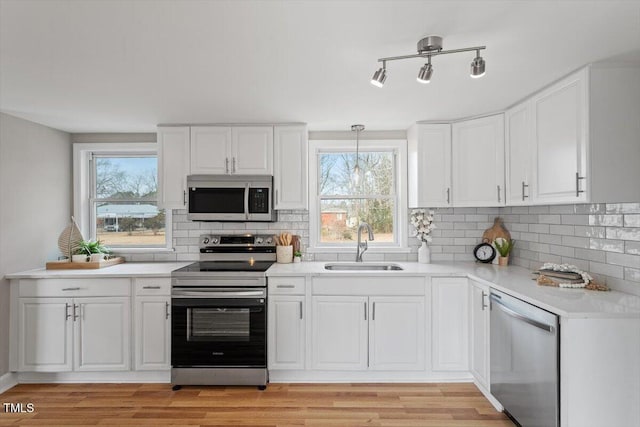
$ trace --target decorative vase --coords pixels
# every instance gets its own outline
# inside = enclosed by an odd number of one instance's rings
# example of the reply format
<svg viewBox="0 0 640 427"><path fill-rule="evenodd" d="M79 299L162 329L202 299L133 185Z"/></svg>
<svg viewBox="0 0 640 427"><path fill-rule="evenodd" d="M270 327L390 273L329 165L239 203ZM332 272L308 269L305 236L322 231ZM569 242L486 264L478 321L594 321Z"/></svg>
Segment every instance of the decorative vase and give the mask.
<svg viewBox="0 0 640 427"><path fill-rule="evenodd" d="M426 264L430 263L430 257L431 253L430 252L430 248L428 247L426 242L422 242L422 245L419 247L418 252L418 262Z"/></svg>
<svg viewBox="0 0 640 427"><path fill-rule="evenodd" d="M288 246L284 246L280 245L281 246L276 246L276 253L277 263L292 263L293 259L293 246L289 245Z"/></svg>
<svg viewBox="0 0 640 427"><path fill-rule="evenodd" d="M499 266L507 266L509 261L509 257L508 256L504 257L500 256L499 258L498 256L498 262Z"/></svg>
<svg viewBox="0 0 640 427"><path fill-rule="evenodd" d="M295 263L299 263L301 262L301 258L300 256L296 256L293 258L293 262Z"/></svg>

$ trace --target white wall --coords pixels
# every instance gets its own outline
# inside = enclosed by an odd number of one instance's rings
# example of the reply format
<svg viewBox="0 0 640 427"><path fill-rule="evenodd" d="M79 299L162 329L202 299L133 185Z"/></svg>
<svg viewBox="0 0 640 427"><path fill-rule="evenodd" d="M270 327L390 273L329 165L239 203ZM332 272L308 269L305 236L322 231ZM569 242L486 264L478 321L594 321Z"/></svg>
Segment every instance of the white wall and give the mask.
<svg viewBox="0 0 640 427"><path fill-rule="evenodd" d="M69 134L5 114L0 112L0 376L8 371L9 321L9 282L3 278L6 274L28 269L43 267L46 260L54 259L58 256L57 239L59 234L69 221L72 210L72 152Z"/></svg>

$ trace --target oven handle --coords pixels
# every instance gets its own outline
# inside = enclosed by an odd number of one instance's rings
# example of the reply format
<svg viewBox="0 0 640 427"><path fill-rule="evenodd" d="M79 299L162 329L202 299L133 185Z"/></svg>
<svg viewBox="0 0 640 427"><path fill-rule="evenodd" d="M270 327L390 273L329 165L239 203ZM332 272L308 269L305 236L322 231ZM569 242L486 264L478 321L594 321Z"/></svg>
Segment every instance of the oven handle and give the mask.
<svg viewBox="0 0 640 427"><path fill-rule="evenodd" d="M172 289L172 298L254 298L259 297L266 298L266 290L234 290L226 291L218 289L214 291L209 289L191 288L189 290L179 289Z"/></svg>

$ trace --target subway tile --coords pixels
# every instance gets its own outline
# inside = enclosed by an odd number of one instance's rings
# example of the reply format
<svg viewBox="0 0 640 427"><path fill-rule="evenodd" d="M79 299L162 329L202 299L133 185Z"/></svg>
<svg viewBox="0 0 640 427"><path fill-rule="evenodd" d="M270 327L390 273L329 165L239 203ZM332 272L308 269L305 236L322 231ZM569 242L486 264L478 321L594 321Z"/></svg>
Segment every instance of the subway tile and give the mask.
<svg viewBox="0 0 640 427"><path fill-rule="evenodd" d="M459 246L443 246L442 248L442 252L445 253L465 253L465 246L457 245Z"/></svg>
<svg viewBox="0 0 640 427"><path fill-rule="evenodd" d="M455 246L456 245L467 245L476 244L478 243L478 239L474 238L453 238Z"/></svg>
<svg viewBox="0 0 640 427"><path fill-rule="evenodd" d="M521 232L515 231L511 231L510 234L512 239L520 239Z"/></svg>
<svg viewBox="0 0 640 427"><path fill-rule="evenodd" d="M545 215L541 214L540 216L539 214L539 223L548 224L561 224L561 219L560 215Z"/></svg>
<svg viewBox="0 0 640 427"><path fill-rule="evenodd" d="M606 212L606 204L601 204L595 203L597 204L581 204L575 205L575 214L602 214Z"/></svg>
<svg viewBox="0 0 640 427"><path fill-rule="evenodd" d="M487 222L489 219L488 215L472 214L473 215L469 214L465 215L465 221L468 222Z"/></svg>
<svg viewBox="0 0 640 427"><path fill-rule="evenodd" d="M521 232L520 235L520 240L535 242L537 242L539 239L539 235L535 233Z"/></svg>
<svg viewBox="0 0 640 427"><path fill-rule="evenodd" d="M465 216L461 214L456 214L452 215L446 214L448 215L442 215L442 221L453 222L464 222L465 218Z"/></svg>
<svg viewBox="0 0 640 427"><path fill-rule="evenodd" d="M602 239L592 238L590 240L589 248L595 250L601 250L611 252L617 252L621 253L624 252L624 242L619 240Z"/></svg>
<svg viewBox="0 0 640 427"><path fill-rule="evenodd" d="M531 251L527 250L520 250L519 255L522 258L528 259L534 261L538 261L539 259L539 254L536 252Z"/></svg>
<svg viewBox="0 0 640 427"><path fill-rule="evenodd" d="M616 203L612 204L606 204L606 212L609 213L624 213L622 214L631 213L640 213L640 203Z"/></svg>
<svg viewBox="0 0 640 427"><path fill-rule="evenodd" d="M640 241L640 228L622 228L608 227L606 230L606 235L607 239L616 239L627 240Z"/></svg>
<svg viewBox="0 0 640 427"><path fill-rule="evenodd" d="M529 212L529 208L526 206L515 206L511 208L511 213L516 214L528 214Z"/></svg>
<svg viewBox="0 0 640 427"><path fill-rule="evenodd" d="M532 245L538 244L535 242L530 242L522 240L517 240L517 247L516 245L514 245L514 249L516 248L523 249L527 250L531 248L529 247ZM514 239L513 240L515 243L516 241L515 239Z"/></svg>
<svg viewBox="0 0 640 427"><path fill-rule="evenodd" d="M542 243L556 244L557 245L561 244L561 242L562 236L559 235L541 234L539 236L539 242Z"/></svg>
<svg viewBox="0 0 640 427"><path fill-rule="evenodd" d="M127 261L134 262L149 262L154 260L154 254L131 254L127 256Z"/></svg>
<svg viewBox="0 0 640 427"><path fill-rule="evenodd" d="M640 255L640 242L629 241L625 241L625 253L631 254L634 255Z"/></svg>
<svg viewBox="0 0 640 427"><path fill-rule="evenodd" d="M550 249L549 248L549 244L533 242L518 242L521 243L528 243L528 249L539 253L549 253Z"/></svg>
<svg viewBox="0 0 640 427"><path fill-rule="evenodd" d="M550 231L548 231L552 234L564 235L568 235L573 236L575 232L574 226L568 225L550 225Z"/></svg>
<svg viewBox="0 0 640 427"><path fill-rule="evenodd" d="M575 249L572 247L563 246L557 245L549 245L549 253L553 255L558 255L566 257L574 257L575 255Z"/></svg>
<svg viewBox="0 0 640 427"><path fill-rule="evenodd" d="M471 207L455 207L454 210L454 214L475 214L477 210L477 208Z"/></svg>
<svg viewBox="0 0 640 427"><path fill-rule="evenodd" d="M520 222L523 223L534 223L543 222L539 220L539 217L544 215L529 214L527 215L520 215Z"/></svg>
<svg viewBox="0 0 640 427"><path fill-rule="evenodd" d="M451 254L443 253L441 254L432 254L431 258L432 262L436 262L441 261L439 262L453 261L454 259L454 254Z"/></svg>
<svg viewBox="0 0 640 427"><path fill-rule="evenodd" d="M512 223L514 224L508 224L508 228L510 231L527 232L529 231L529 224Z"/></svg>
<svg viewBox="0 0 640 427"><path fill-rule="evenodd" d="M177 253L176 257L176 261L196 261L199 259L199 255L187 253Z"/></svg>
<svg viewBox="0 0 640 427"><path fill-rule="evenodd" d="M553 205L549 207L549 213L554 214L574 214L575 210L574 209L574 205Z"/></svg>
<svg viewBox="0 0 640 427"><path fill-rule="evenodd" d="M567 246L578 248L582 248L585 249L590 247L590 243L588 238L583 237L567 236L562 236L562 245Z"/></svg>
<svg viewBox="0 0 640 427"><path fill-rule="evenodd" d="M157 262L165 262L176 261L177 257L176 253L156 253L158 254L154 254L154 261Z"/></svg>
<svg viewBox="0 0 640 427"><path fill-rule="evenodd" d="M447 237L448 238L443 237L439 238L434 237L432 240L432 244L437 245L453 245L454 243L453 238Z"/></svg>
<svg viewBox="0 0 640 427"><path fill-rule="evenodd" d="M629 268L625 268L624 271L624 278L627 280L635 282L640 282L640 269Z"/></svg>
<svg viewBox="0 0 640 427"><path fill-rule="evenodd" d="M465 230L441 230L441 237L465 237ZM434 237L436 237L435 234Z"/></svg>
<svg viewBox="0 0 640 427"><path fill-rule="evenodd" d="M418 254L416 253L411 253L407 255L407 262L417 262L418 260Z"/></svg>
<svg viewBox="0 0 640 427"><path fill-rule="evenodd" d="M529 232L537 233L541 233L548 234L550 231L550 225L548 224L529 224Z"/></svg>
<svg viewBox="0 0 640 427"><path fill-rule="evenodd" d="M600 274L617 278L624 279L624 272L623 267L609 264L590 261L589 266L589 271L596 274Z"/></svg>
<svg viewBox="0 0 640 427"><path fill-rule="evenodd" d="M455 254L454 255L454 261L464 261L462 262L474 261L475 259L475 257L471 254L461 253L463 254L457 253Z"/></svg>
<svg viewBox="0 0 640 427"><path fill-rule="evenodd" d="M640 269L640 256L610 252L605 255L606 257L607 263L626 267L630 267Z"/></svg>
<svg viewBox="0 0 640 427"><path fill-rule="evenodd" d="M575 258L567 257L562 257L561 259L561 263L564 264L568 264L573 265L580 269L584 271L588 271L590 267L589 261Z"/></svg>
<svg viewBox="0 0 640 427"><path fill-rule="evenodd" d="M529 213L532 214L546 214L550 213L550 207L548 206L530 206L529 209Z"/></svg>
<svg viewBox="0 0 640 427"><path fill-rule="evenodd" d="M338 254L334 253L315 253L314 252L313 257L315 261L325 262L338 261Z"/></svg>
<svg viewBox="0 0 640 427"><path fill-rule="evenodd" d="M189 235L189 230L180 230L174 229L172 232L172 236L173 238L184 237L188 237Z"/></svg>
<svg viewBox="0 0 640 427"><path fill-rule="evenodd" d="M520 223L520 215L514 214L504 214L506 215L502 215L501 217L505 223Z"/></svg>
<svg viewBox="0 0 640 427"><path fill-rule="evenodd" d="M605 227L587 226L575 226L574 231L575 236L582 237L605 238Z"/></svg>
<svg viewBox="0 0 640 427"><path fill-rule="evenodd" d="M490 215L495 216L499 215L501 212L501 208L488 207L485 207L481 208L477 208L477 214L486 214Z"/></svg>
<svg viewBox="0 0 640 427"><path fill-rule="evenodd" d="M578 248L575 251L575 257L586 260L600 262L606 262L606 252L597 250L586 249L582 249Z"/></svg>
<svg viewBox="0 0 640 427"><path fill-rule="evenodd" d="M474 237L478 239L480 239L483 233L483 230L479 230L475 229L477 230L464 230L464 237Z"/></svg>
<svg viewBox="0 0 640 427"><path fill-rule="evenodd" d="M560 264L562 263L562 257L559 255L549 254L545 254L541 253L540 255L539 253L539 259L540 263L548 263L546 262ZM535 268L539 268L542 264L535 266Z"/></svg>
<svg viewBox="0 0 640 427"><path fill-rule="evenodd" d="M436 227L439 229L453 229L455 223L451 222L436 222Z"/></svg>
<svg viewBox="0 0 640 427"><path fill-rule="evenodd" d="M561 217L562 224L577 225L588 225L589 221L589 217L586 215L564 214Z"/></svg>
<svg viewBox="0 0 640 427"><path fill-rule="evenodd" d="M624 217L624 227L640 227L640 214L625 214Z"/></svg>
<svg viewBox="0 0 640 427"><path fill-rule="evenodd" d="M512 265L514 265L522 267L528 269L530 269L530 261L522 258L512 258L511 261Z"/></svg>
<svg viewBox="0 0 640 427"><path fill-rule="evenodd" d="M477 229L477 224L474 222L458 222L454 223L454 229L461 230L473 230Z"/></svg>
<svg viewBox="0 0 640 427"><path fill-rule="evenodd" d="M454 208L435 208L437 209L435 211L439 214L453 214L454 212Z"/></svg>
<svg viewBox="0 0 640 427"><path fill-rule="evenodd" d="M623 226L623 215L604 215L598 214L600 215L589 215L589 225L612 226Z"/></svg>
<svg viewBox="0 0 640 427"><path fill-rule="evenodd" d="M608 286L613 290L627 293L636 295L640 295L640 284L629 280L617 279L618 278L607 277L606 284Z"/></svg>

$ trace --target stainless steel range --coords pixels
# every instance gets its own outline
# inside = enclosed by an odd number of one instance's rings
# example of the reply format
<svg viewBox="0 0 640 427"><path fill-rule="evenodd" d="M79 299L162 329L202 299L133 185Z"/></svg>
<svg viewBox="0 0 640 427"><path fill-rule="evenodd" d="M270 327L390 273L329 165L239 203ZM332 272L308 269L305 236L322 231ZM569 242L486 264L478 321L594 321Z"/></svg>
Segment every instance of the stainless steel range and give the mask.
<svg viewBox="0 0 640 427"><path fill-rule="evenodd" d="M264 390L268 381L266 352L267 294L265 271L276 261L275 244L271 235L203 235L200 239L200 262L193 263L172 273L172 383L175 391L183 385L255 385Z"/></svg>

